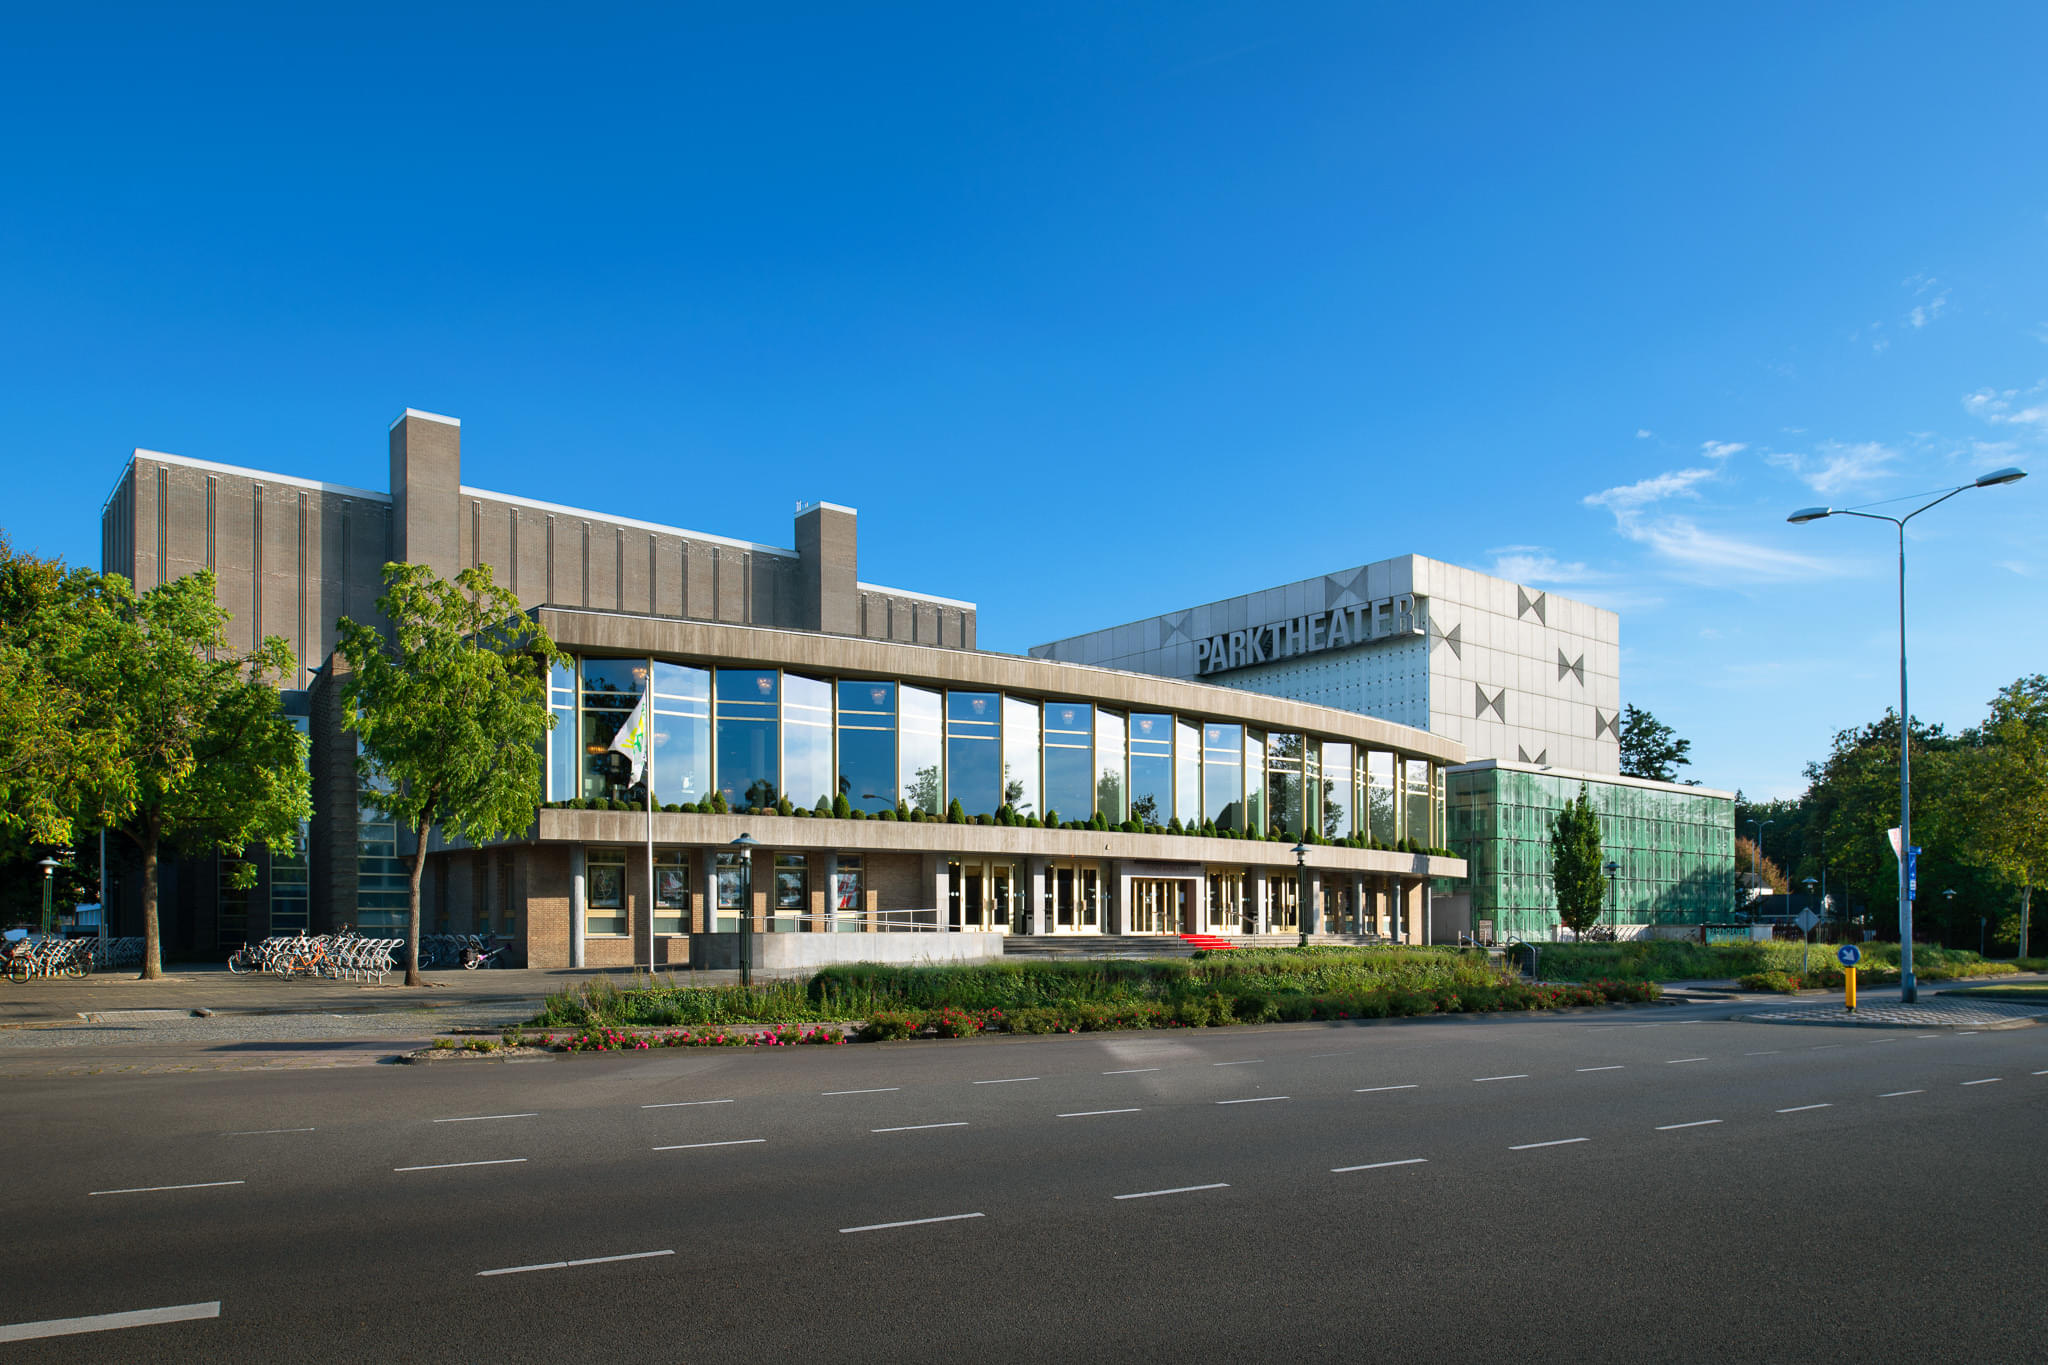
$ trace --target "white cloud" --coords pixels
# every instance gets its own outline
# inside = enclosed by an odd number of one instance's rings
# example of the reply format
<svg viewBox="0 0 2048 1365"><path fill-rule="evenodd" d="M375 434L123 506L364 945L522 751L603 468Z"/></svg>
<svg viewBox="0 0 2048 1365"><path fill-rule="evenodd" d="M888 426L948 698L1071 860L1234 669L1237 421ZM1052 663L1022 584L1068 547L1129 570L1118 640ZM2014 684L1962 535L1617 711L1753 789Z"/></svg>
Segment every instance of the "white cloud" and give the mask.
<svg viewBox="0 0 2048 1365"><path fill-rule="evenodd" d="M1625 513L1670 497L1698 495L1692 490L1695 484L1715 476L1716 471L1708 468L1692 468L1663 473L1630 485L1619 486L1586 496L1583 501L1586 505L1606 507L1615 513L1618 519Z"/></svg>
<svg viewBox="0 0 2048 1365"><path fill-rule="evenodd" d="M1829 497L1869 485L1889 475L1890 466L1898 460L1898 452L1877 442L1846 443L1837 441L1823 441L1814 448L1814 453L1778 452L1768 456L1770 463L1788 470L1817 492Z"/></svg>
<svg viewBox="0 0 2048 1365"><path fill-rule="evenodd" d="M2023 561L2005 560L1998 562L1998 566L2020 577L2031 578L2035 576L2035 567Z"/></svg>
<svg viewBox="0 0 2048 1365"><path fill-rule="evenodd" d="M1711 459L1722 460L1748 449L1747 443L1707 441L1702 443L1702 453Z"/></svg>
<svg viewBox="0 0 2048 1365"><path fill-rule="evenodd" d="M1924 304L1913 306L1908 315L1908 323L1915 328L1922 328L1937 317L1945 307L1949 298L1949 291L1945 290Z"/></svg>
<svg viewBox="0 0 2048 1365"><path fill-rule="evenodd" d="M1650 429L1644 428L1638 428L1635 434L1638 439L1648 439L1654 434Z"/></svg>
<svg viewBox="0 0 2048 1365"><path fill-rule="evenodd" d="M1544 546L1506 546L1489 552L1495 557L1489 571L1494 576L1522 583L1579 584L1598 580L1605 577L1582 562L1562 562L1550 554Z"/></svg>
<svg viewBox="0 0 2048 1365"><path fill-rule="evenodd" d="M1733 575L1753 580L1778 581L1826 576L1836 571L1826 561L1783 551L1702 528L1690 517L1649 511L1655 504L1673 498L1698 498L1697 485L1718 475L1717 469L1688 467L1584 496L1584 504L1609 509L1619 534L1646 547L1686 575L1721 584Z"/></svg>
<svg viewBox="0 0 2048 1365"><path fill-rule="evenodd" d="M2023 392L2016 389L1998 390L1986 387L1965 396L1962 401L1967 413L1994 424L2038 427L2048 430L2048 401L2028 402L2048 390L2047 380Z"/></svg>

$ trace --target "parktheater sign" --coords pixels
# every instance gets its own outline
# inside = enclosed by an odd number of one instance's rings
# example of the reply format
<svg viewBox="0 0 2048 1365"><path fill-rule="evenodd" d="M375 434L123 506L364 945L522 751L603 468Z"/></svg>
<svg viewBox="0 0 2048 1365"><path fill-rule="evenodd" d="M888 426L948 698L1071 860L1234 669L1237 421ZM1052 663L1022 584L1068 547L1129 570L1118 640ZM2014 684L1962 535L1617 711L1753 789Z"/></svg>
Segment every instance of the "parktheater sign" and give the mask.
<svg viewBox="0 0 2048 1365"><path fill-rule="evenodd" d="M1268 622L1194 641L1197 676L1401 637L1424 635L1427 630L1427 598L1402 594L1367 602Z"/></svg>

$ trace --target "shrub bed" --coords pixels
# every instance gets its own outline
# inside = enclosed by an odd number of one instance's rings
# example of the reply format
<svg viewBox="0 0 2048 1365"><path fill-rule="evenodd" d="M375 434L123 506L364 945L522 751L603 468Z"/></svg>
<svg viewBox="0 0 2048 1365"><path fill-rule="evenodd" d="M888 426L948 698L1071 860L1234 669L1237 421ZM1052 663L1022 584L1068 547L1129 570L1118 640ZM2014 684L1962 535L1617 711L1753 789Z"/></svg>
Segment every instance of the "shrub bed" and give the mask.
<svg viewBox="0 0 2048 1365"><path fill-rule="evenodd" d="M1809 987L1842 984L1841 970L1834 956L1836 945L1793 941L1704 945L1673 940L1640 940L1621 943L1539 944L1542 975L1551 980L1582 980L1600 977L1662 981L1740 978L1773 972L1806 977ZM2010 974L2018 969L2010 959L1985 959L1975 952L1915 945L1915 976L1928 981ZM1870 985L1897 981L1899 946L1895 943L1865 942L1858 980Z"/></svg>

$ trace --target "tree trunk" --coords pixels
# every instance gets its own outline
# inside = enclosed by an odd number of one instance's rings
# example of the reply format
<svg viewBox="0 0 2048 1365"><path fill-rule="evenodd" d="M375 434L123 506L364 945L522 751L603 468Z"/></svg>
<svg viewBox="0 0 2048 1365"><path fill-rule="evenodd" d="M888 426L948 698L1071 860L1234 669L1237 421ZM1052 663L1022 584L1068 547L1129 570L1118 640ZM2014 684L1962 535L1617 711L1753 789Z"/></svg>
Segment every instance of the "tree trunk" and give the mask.
<svg viewBox="0 0 2048 1365"><path fill-rule="evenodd" d="M430 819L421 822L416 831L416 846L410 871L409 889L408 930L405 985L417 987L423 984L420 974L419 957L422 917L421 910L421 886L429 833L432 823Z"/></svg>
<svg viewBox="0 0 2048 1365"><path fill-rule="evenodd" d="M155 816L144 816L140 833L133 836L141 851L143 876L142 893L142 911L144 946L139 979L154 980L162 977L158 898L159 886L159 825Z"/></svg>

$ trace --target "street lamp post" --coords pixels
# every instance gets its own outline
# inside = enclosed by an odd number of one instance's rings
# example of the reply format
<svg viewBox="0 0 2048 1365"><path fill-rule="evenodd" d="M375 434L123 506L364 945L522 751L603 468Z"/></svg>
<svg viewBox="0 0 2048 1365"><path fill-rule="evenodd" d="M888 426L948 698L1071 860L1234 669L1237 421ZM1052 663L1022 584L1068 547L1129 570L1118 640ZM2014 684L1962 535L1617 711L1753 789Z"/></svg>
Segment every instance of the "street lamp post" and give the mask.
<svg viewBox="0 0 2048 1365"><path fill-rule="evenodd" d="M1802 965L1802 977L1806 976L1810 955L1811 929L1803 930ZM1803 878L1810 902L1814 893L1815 879L1811 877Z"/></svg>
<svg viewBox="0 0 2048 1365"><path fill-rule="evenodd" d="M756 917L754 913L753 879L757 841L744 832L735 842L742 849L743 869L743 900L739 946L742 986L751 986L755 952Z"/></svg>
<svg viewBox="0 0 2048 1365"><path fill-rule="evenodd" d="M54 873L62 864L52 857L47 856L36 864L44 872L44 880L42 888L41 925L41 933L46 938L50 936L52 931L52 902Z"/></svg>
<svg viewBox="0 0 2048 1365"><path fill-rule="evenodd" d="M1908 1004L1917 1001L1917 987L1912 964L1912 910L1908 864L1912 848L1910 801L1910 720L1906 639L1906 588L1905 529L1907 521L1966 490L2012 484L2026 477L2025 470L2009 466L1987 474L1967 484L1957 486L1899 518L1859 509L1817 507L1800 509L1787 518L1792 524L1803 524L1837 514L1887 522L1897 527L1899 576L1898 607L1899 624L1900 732L1900 835L1898 865L1898 905L1900 935L1901 1001Z"/></svg>
<svg viewBox="0 0 2048 1365"><path fill-rule="evenodd" d="M1602 866L1608 885L1610 904L1610 930L1614 940L1618 942L1618 874L1620 867L1617 861L1609 860Z"/></svg>
<svg viewBox="0 0 2048 1365"><path fill-rule="evenodd" d="M1306 948L1309 944L1309 908L1311 899L1308 872L1306 866L1307 845L1299 841L1291 850L1297 858L1297 917L1300 934L1299 947Z"/></svg>

